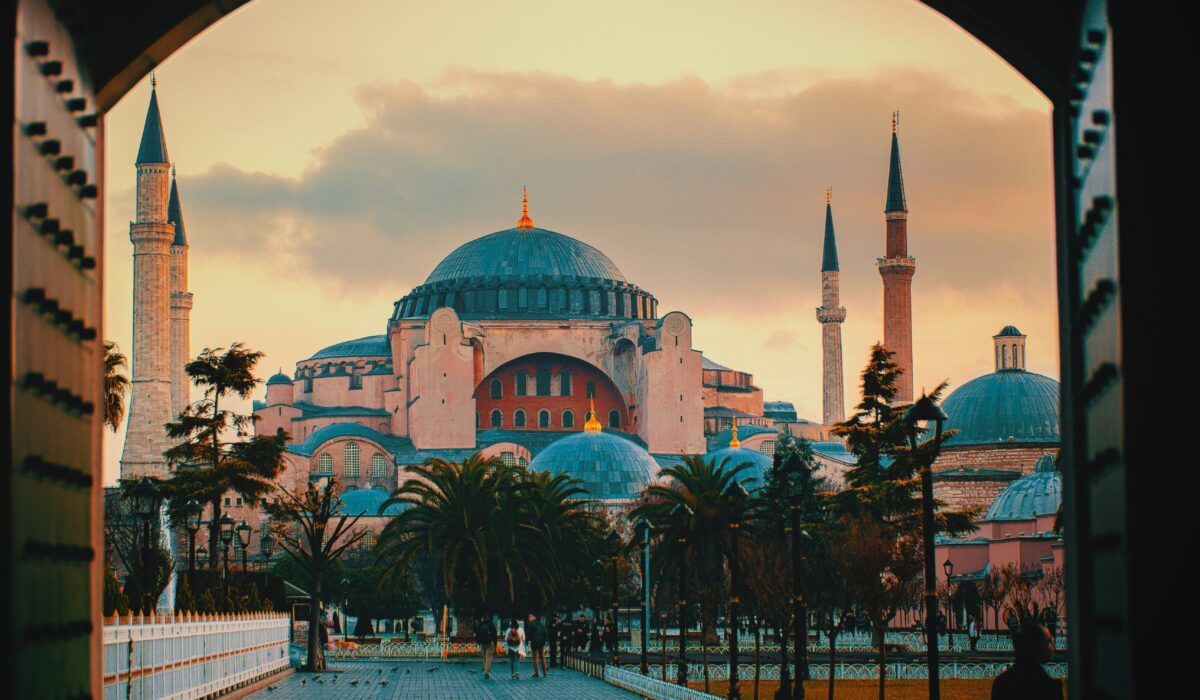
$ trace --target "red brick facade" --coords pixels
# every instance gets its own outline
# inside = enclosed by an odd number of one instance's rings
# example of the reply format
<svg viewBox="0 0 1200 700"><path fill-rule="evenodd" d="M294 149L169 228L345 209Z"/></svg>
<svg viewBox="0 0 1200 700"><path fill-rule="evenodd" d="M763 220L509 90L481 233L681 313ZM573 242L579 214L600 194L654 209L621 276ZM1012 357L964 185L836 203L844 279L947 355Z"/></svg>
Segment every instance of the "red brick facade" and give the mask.
<svg viewBox="0 0 1200 700"><path fill-rule="evenodd" d="M629 425L629 412L615 384L602 372L590 364L565 356L549 354L534 354L506 363L487 376L476 388L476 401L479 429L500 428L512 430L582 430L589 407L588 385L594 387L597 418L605 429L613 428L633 433L634 426ZM548 412L548 425L542 426L540 419L542 411ZM499 411L500 426L494 425L493 411ZM524 412L524 425L518 425L518 411ZM523 396L519 386L521 373L525 377ZM569 378L564 391L564 372ZM499 398L495 398L496 386L497 382ZM539 371L543 377L539 387ZM614 410L617 421L612 421ZM571 419L565 419L569 410Z"/></svg>

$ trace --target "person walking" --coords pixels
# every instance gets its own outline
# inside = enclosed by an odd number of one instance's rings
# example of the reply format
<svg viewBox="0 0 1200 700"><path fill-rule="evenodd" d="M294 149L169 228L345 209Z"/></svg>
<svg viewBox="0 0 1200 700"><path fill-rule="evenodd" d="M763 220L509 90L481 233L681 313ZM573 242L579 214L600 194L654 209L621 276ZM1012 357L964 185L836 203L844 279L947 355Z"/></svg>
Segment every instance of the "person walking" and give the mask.
<svg viewBox="0 0 1200 700"><path fill-rule="evenodd" d="M572 638L571 651L581 653L585 650L588 639L588 626L584 614L580 612L572 628Z"/></svg>
<svg viewBox="0 0 1200 700"><path fill-rule="evenodd" d="M968 627L969 647L972 652L976 651L976 649L980 636L979 622L974 615L971 615Z"/></svg>
<svg viewBox="0 0 1200 700"><path fill-rule="evenodd" d="M513 617L510 621L508 629L505 636L506 652L510 660L510 667L513 679L519 679L519 660L525 656L525 633L519 626L517 619Z"/></svg>
<svg viewBox="0 0 1200 700"><path fill-rule="evenodd" d="M591 654L603 653L602 644L602 622L596 618L591 626L591 632L588 649Z"/></svg>
<svg viewBox="0 0 1200 700"><path fill-rule="evenodd" d="M558 667L558 658L560 637L562 630L562 619L556 612L551 616L548 628L549 662L550 667Z"/></svg>
<svg viewBox="0 0 1200 700"><path fill-rule="evenodd" d="M614 653L617 651L618 639L618 635L615 621L610 617L606 617L603 630L604 643L609 653Z"/></svg>
<svg viewBox="0 0 1200 700"><path fill-rule="evenodd" d="M533 678L539 677L539 663L542 678L547 675L547 669L545 651L548 633L545 625L534 614L529 613L525 626L525 632L531 653L534 669Z"/></svg>
<svg viewBox="0 0 1200 700"><path fill-rule="evenodd" d="M497 633L496 629L489 617L482 617L476 622L475 637L481 651L484 679L489 679L492 665L496 651Z"/></svg>
<svg viewBox="0 0 1200 700"><path fill-rule="evenodd" d="M1042 666L1051 660L1054 646L1047 629L1039 623L1030 621L1021 625L1014 638L1015 663L995 678L991 691L991 700L1063 700L1063 689L1061 681L1050 676Z"/></svg>

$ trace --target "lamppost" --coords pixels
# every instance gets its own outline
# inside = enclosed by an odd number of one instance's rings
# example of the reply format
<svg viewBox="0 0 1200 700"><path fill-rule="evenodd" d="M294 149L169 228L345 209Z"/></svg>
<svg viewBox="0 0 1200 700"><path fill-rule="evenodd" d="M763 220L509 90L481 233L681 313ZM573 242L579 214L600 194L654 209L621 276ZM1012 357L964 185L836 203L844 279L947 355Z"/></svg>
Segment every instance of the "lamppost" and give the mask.
<svg viewBox="0 0 1200 700"><path fill-rule="evenodd" d="M807 654L808 631L807 624L807 608L804 593L804 559L801 544L801 538L809 539L808 533L800 529L801 496L791 488L789 479L788 497L789 519L787 530L790 534L791 545L793 602L793 627L796 636L794 651L795 681L792 697L798 700L803 700L805 696L804 680L808 679ZM788 459L783 466L781 472L785 477L801 473L806 469L799 459L793 457ZM782 651L781 684L781 696L786 698L788 679L786 675L787 661L786 647Z"/></svg>
<svg viewBox="0 0 1200 700"><path fill-rule="evenodd" d="M948 558L943 564L943 569L946 577L947 585L947 623L948 649L952 650L954 646L953 639L953 631L956 621L956 612L954 608L953 589L951 583L954 570L954 563Z"/></svg>
<svg viewBox="0 0 1200 700"><path fill-rule="evenodd" d="M208 561L208 552L207 548L202 545L197 549L196 554L197 561L202 569L204 568Z"/></svg>
<svg viewBox="0 0 1200 700"><path fill-rule="evenodd" d="M650 603L650 573L649 568L650 546L650 524L643 518L639 518L634 529L640 538L643 550L642 569L642 597L640 613L641 629L642 633L641 637L640 670L643 676L648 675L648 646Z"/></svg>
<svg viewBox="0 0 1200 700"><path fill-rule="evenodd" d="M725 496L736 505L735 518L730 524L730 588L729 611L730 628L729 651L729 700L740 700L738 665L738 648L740 597L739 546L738 538L742 519L742 509L748 494L745 488L735 478L725 492Z"/></svg>
<svg viewBox="0 0 1200 700"><path fill-rule="evenodd" d="M188 568L189 572L195 570L196 536L201 526L201 521L204 509L200 503L194 499L190 499L184 507L185 521L185 525L189 535L189 561Z"/></svg>
<svg viewBox="0 0 1200 700"><path fill-rule="evenodd" d="M619 610L618 585L618 562L621 544L621 537L614 531L610 531L606 539L609 548L612 571L611 578L611 606L610 619L613 626L614 638L610 641L611 664L618 667L620 661L619 652L619 630L618 626Z"/></svg>
<svg viewBox="0 0 1200 700"><path fill-rule="evenodd" d="M687 530L690 525L690 517L695 513L688 505L681 503L673 508L671 514L674 519L678 535L677 539L679 550L679 609L678 613L679 621L679 659L677 673L677 681L679 685L687 687L687 667L686 646L687 624L687 594L686 590L687 578L686 556L687 552Z"/></svg>
<svg viewBox="0 0 1200 700"><path fill-rule="evenodd" d="M269 572L269 566L273 553L273 538L269 529L264 529L260 536L260 551L263 561L264 572Z"/></svg>
<svg viewBox="0 0 1200 700"><path fill-rule="evenodd" d="M130 494L133 499L134 511L141 518L143 527L142 550L142 611L153 610L156 602L150 592L154 585L156 571L154 551L152 547L152 522L158 514L161 501L161 494L154 481L148 477L144 477L131 488Z"/></svg>
<svg viewBox="0 0 1200 700"><path fill-rule="evenodd" d="M936 569L934 539L935 524L932 479L932 465L940 449L943 424L947 417L944 411L931 399L924 394L906 411L905 420L908 425L910 445L914 458L919 458L922 492L925 606L926 627L933 627L927 647L928 660L929 700L940 700L938 647L936 632L938 605L936 595ZM918 456L918 423L927 423L931 421L936 425L932 449Z"/></svg>
<svg viewBox="0 0 1200 700"><path fill-rule="evenodd" d="M219 538L222 545L223 575L224 605L229 606L229 548L234 536L234 528L235 524L232 518L226 514L217 521Z"/></svg>
<svg viewBox="0 0 1200 700"><path fill-rule="evenodd" d="M243 569L243 574L247 573L247 556L252 528L243 520L237 525L236 530L238 540L241 546L241 550Z"/></svg>

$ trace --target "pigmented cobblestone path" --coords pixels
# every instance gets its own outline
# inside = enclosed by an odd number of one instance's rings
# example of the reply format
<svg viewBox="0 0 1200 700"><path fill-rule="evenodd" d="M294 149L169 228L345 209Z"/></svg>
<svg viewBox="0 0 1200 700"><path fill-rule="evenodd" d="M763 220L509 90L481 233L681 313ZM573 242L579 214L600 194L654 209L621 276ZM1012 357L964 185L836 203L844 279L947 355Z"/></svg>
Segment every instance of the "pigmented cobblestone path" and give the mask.
<svg viewBox="0 0 1200 700"><path fill-rule="evenodd" d="M531 678L532 664L521 663L521 680L511 680L507 665L497 658L490 681L483 678L478 662L338 662L333 665L344 672L322 674L296 673L249 697L255 700L283 700L333 698L382 700L396 698L416 698L434 700L524 700L547 699L602 700L635 698L639 696L566 668L553 668L547 678Z"/></svg>

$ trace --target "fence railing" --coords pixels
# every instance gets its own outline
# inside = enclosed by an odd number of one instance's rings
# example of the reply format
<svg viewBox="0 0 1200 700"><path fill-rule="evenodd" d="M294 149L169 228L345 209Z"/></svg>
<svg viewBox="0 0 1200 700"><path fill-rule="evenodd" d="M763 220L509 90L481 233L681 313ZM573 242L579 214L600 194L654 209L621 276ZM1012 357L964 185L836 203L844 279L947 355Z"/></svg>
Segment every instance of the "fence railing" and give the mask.
<svg viewBox="0 0 1200 700"><path fill-rule="evenodd" d="M610 665L603 668L603 679L613 685L637 693L643 697L655 700L720 700L719 696L714 695L661 680L652 675L644 676L637 672Z"/></svg>
<svg viewBox="0 0 1200 700"><path fill-rule="evenodd" d="M939 666L939 674L942 679L992 679L1010 666L1007 662L969 662L943 661ZM877 663L836 663L834 672L837 679L877 679L879 670ZM928 667L920 663L902 663L890 662L885 665L886 679L923 679L928 677ZM674 679L677 675L677 664L671 663L666 664L665 673L662 664L653 663L649 665L649 677L659 679ZM710 681L724 681L729 679L729 663L709 662L708 673ZM759 680L776 681L780 679L780 665L763 663L757 669ZM1066 678L1068 674L1067 662L1052 662L1043 665L1047 672L1054 678ZM829 675L829 664L809 664L809 675L810 679L827 679ZM739 663L739 677L744 684L752 681L755 675L755 666L751 663ZM704 668L703 663L688 663L689 678L695 681L703 678ZM790 673L794 677L795 665L789 664ZM621 670L637 673L626 667Z"/></svg>
<svg viewBox="0 0 1200 700"><path fill-rule="evenodd" d="M178 615L133 615L106 619L103 631L104 696L106 700L154 698L203 698L244 686L289 667L289 617L283 614L255 613L206 615L185 613Z"/></svg>

